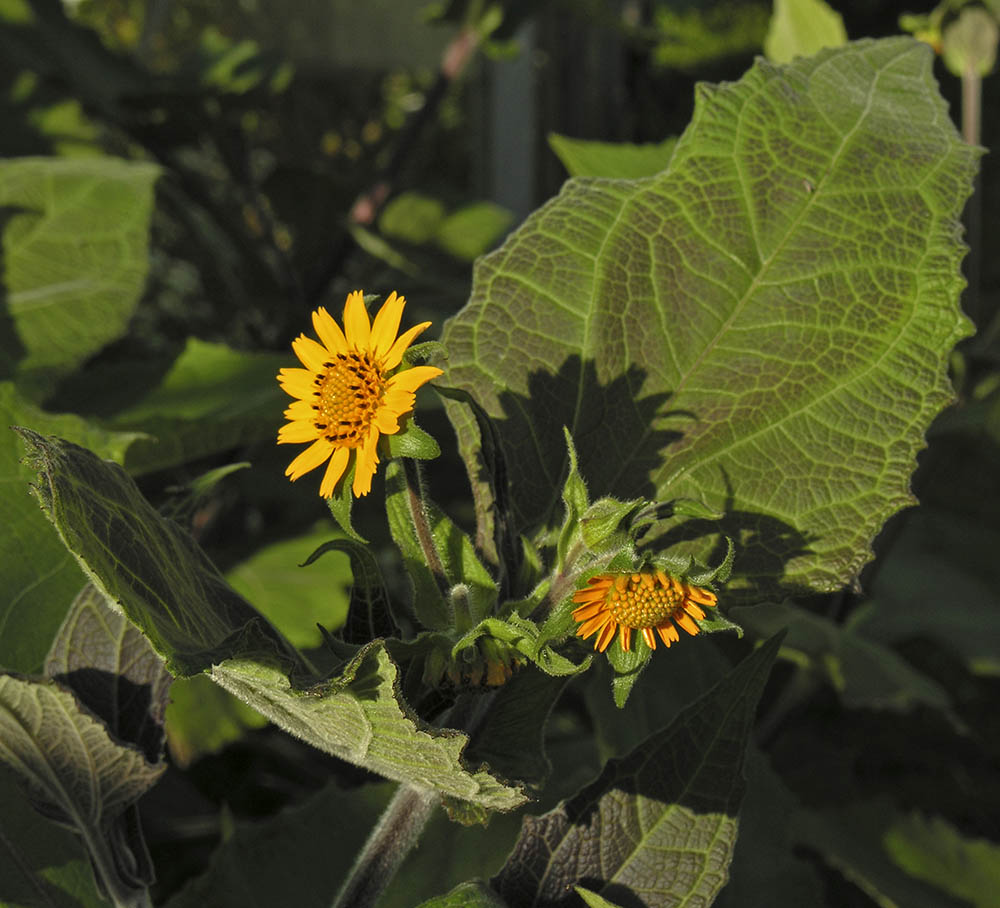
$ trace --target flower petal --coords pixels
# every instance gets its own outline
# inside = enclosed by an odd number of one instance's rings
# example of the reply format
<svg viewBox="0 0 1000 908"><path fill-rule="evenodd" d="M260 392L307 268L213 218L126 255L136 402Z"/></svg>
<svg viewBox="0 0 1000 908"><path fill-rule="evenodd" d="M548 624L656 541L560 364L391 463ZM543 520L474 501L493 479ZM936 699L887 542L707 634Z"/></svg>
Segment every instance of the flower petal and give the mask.
<svg viewBox="0 0 1000 908"><path fill-rule="evenodd" d="M302 363L313 373L320 373L324 371L324 365L330 358L330 354L325 347L303 334L302 334L292 342L293 351Z"/></svg>
<svg viewBox="0 0 1000 908"><path fill-rule="evenodd" d="M343 475L347 467L350 455L350 449L343 447L338 447L334 452L327 467L320 488L320 495L325 498L329 498L333 496L337 484Z"/></svg>
<svg viewBox="0 0 1000 908"><path fill-rule="evenodd" d="M305 369L295 368L284 368L279 371L277 378L282 389L291 396L301 399L311 398L316 390L315 382L316 374Z"/></svg>
<svg viewBox="0 0 1000 908"><path fill-rule="evenodd" d="M431 322L423 322L409 329L397 338L385 356L382 362L382 367L387 370L395 368L401 362L402 356L405 351L412 343L416 337L430 326Z"/></svg>
<svg viewBox="0 0 1000 908"><path fill-rule="evenodd" d="M366 351L370 350L371 327L362 291L353 291L348 295L345 305L343 319L346 338L348 347L361 351Z"/></svg>
<svg viewBox="0 0 1000 908"><path fill-rule="evenodd" d="M382 407L376 414L374 424L380 433L387 435L396 434L399 430L399 422L396 414L386 407Z"/></svg>
<svg viewBox="0 0 1000 908"><path fill-rule="evenodd" d="M692 618L684 612L681 612L673 616L673 620L690 635L697 635L699 632L699 628Z"/></svg>
<svg viewBox="0 0 1000 908"><path fill-rule="evenodd" d="M312 313L312 321L315 331L322 342L331 353L346 353L348 349L347 341L342 330L335 320L324 307L319 307Z"/></svg>
<svg viewBox="0 0 1000 908"><path fill-rule="evenodd" d="M595 647L598 651L603 652L607 649L614 637L617 628L615 621L609 621L609 623L603 628L595 642Z"/></svg>
<svg viewBox="0 0 1000 908"><path fill-rule="evenodd" d="M644 627L642 630L642 635L650 649L655 651L656 647L656 636L652 627Z"/></svg>
<svg viewBox="0 0 1000 908"><path fill-rule="evenodd" d="M389 352L395 341L406 300L403 296L398 296L394 290L386 300L374 318L371 329L371 349L375 358L380 361Z"/></svg>
<svg viewBox="0 0 1000 908"><path fill-rule="evenodd" d="M675 626L668 621L666 624L657 627L658 633L668 649L673 642L679 641L679 635Z"/></svg>
<svg viewBox="0 0 1000 908"><path fill-rule="evenodd" d="M316 441L321 434L311 422L300 420L296 420L282 426L279 430L277 444L294 443L303 443Z"/></svg>
<svg viewBox="0 0 1000 908"><path fill-rule="evenodd" d="M330 455L334 446L324 438L319 438L308 448L297 456L289 465L285 473L293 482L306 473L321 465Z"/></svg>
<svg viewBox="0 0 1000 908"><path fill-rule="evenodd" d="M630 652L631 648L631 634L632 628L622 624L620 627L620 643L621 647L624 652Z"/></svg>
<svg viewBox="0 0 1000 908"><path fill-rule="evenodd" d="M352 487L355 496L359 497L370 493L372 479L378 463L376 448L379 433L376 427L372 426L367 437L361 447L357 449L357 456L354 479Z"/></svg>
<svg viewBox="0 0 1000 908"><path fill-rule="evenodd" d="M290 420L314 420L317 413L315 406L311 400L299 399L294 401L288 406L284 412L284 416Z"/></svg>
<svg viewBox="0 0 1000 908"><path fill-rule="evenodd" d="M431 366L417 366L398 373L390 378L386 385L386 392L403 390L414 392L425 383L443 374L441 369Z"/></svg>

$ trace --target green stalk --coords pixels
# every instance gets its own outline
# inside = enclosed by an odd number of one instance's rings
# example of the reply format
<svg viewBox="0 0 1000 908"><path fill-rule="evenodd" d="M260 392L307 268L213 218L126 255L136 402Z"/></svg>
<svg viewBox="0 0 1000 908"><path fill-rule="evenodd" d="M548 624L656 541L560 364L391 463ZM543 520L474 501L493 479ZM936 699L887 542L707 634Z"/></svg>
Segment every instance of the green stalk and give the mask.
<svg viewBox="0 0 1000 908"><path fill-rule="evenodd" d="M371 833L333 903L331 908L372 908L376 903L417 841L438 800L438 794L431 789L421 789L401 784Z"/></svg>

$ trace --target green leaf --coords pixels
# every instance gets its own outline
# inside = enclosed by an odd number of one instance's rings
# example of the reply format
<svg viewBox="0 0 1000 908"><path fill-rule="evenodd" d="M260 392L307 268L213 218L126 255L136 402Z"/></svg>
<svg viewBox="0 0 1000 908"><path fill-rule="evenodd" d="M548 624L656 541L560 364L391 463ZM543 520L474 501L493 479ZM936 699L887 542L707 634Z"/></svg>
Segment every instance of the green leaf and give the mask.
<svg viewBox="0 0 1000 908"><path fill-rule="evenodd" d="M547 645L550 638L529 619L514 613L505 618L491 617L484 619L453 646L453 657L457 655L481 636L487 636L505 643L524 655L548 675L557 677L577 674L586 670L591 660L589 656L577 665Z"/></svg>
<svg viewBox="0 0 1000 908"><path fill-rule="evenodd" d="M282 354L239 352L222 345L191 338L158 385L139 402L113 415L112 424L117 428L139 431L150 437L130 449L125 465L133 475L159 470L235 447L275 437L282 421L282 411L291 401L274 379L280 367L289 365L290 357Z"/></svg>
<svg viewBox="0 0 1000 908"><path fill-rule="evenodd" d="M332 629L343 626L348 614L348 590L351 584L350 561L344 556L334 556L313 567L306 568L312 561L311 554L331 538L330 527L321 525L308 533L267 546L228 571L225 578L234 590L256 606L295 647L308 650L323 645L323 636L317 625Z"/></svg>
<svg viewBox="0 0 1000 908"><path fill-rule="evenodd" d="M1000 889L1000 844L982 839L973 839L962 836L955 827L940 817L924 818L916 813L894 821L883 837L883 844L894 861L912 875L935 885L953 895L965 899L978 908L989 908L996 903L997 894Z"/></svg>
<svg viewBox="0 0 1000 908"><path fill-rule="evenodd" d="M378 219L379 230L387 237L416 245L427 243L434 238L445 216L444 205L438 200L418 192L411 191L398 194L386 204Z"/></svg>
<svg viewBox="0 0 1000 908"><path fill-rule="evenodd" d="M514 220L513 214L507 209L489 201L482 201L469 204L451 213L441 222L436 235L436 241L440 248L459 259L471 261L491 248L496 242L511 226Z"/></svg>
<svg viewBox="0 0 1000 908"><path fill-rule="evenodd" d="M889 833L902 818L886 800L859 802L844 807L819 811L799 811L792 825L792 835L797 842L819 853L826 863L838 870L879 905L898 905L914 908L968 908L968 902L945 894L939 889L912 876L896 865L888 851Z"/></svg>
<svg viewBox="0 0 1000 908"><path fill-rule="evenodd" d="M789 630L782 647L782 655L798 663L811 667L825 676L848 708L882 709L902 712L925 706L950 712L952 704L948 692L934 680L915 669L889 648L836 625L828 619L790 604L762 603L756 606L732 608L730 615L757 637L768 637L785 627Z"/></svg>
<svg viewBox="0 0 1000 908"><path fill-rule="evenodd" d="M998 40L1000 36L996 18L985 10L978 7L969 6L961 10L957 19L949 24L943 31L941 52L945 64L954 75L964 77L967 72L981 78L990 74L996 62Z"/></svg>
<svg viewBox="0 0 1000 908"><path fill-rule="evenodd" d="M467 757L470 762L481 761L506 778L519 780L540 789L551 773L551 765L545 753L544 738L550 712L568 682L568 675L553 677L531 667L525 667L498 689L468 750Z"/></svg>
<svg viewBox="0 0 1000 908"><path fill-rule="evenodd" d="M336 486L333 495L326 500L331 515L342 531L351 539L366 546L369 542L354 529L351 518L354 499L353 488L353 481L357 464L357 456L351 458L347 470Z"/></svg>
<svg viewBox="0 0 1000 908"><path fill-rule="evenodd" d="M578 470L577 456L572 437L564 427L564 434L568 460L568 473L562 488L562 499L564 507L563 524L558 536L556 565L559 570L564 567L571 542L581 534L580 521L589 503L586 486Z"/></svg>
<svg viewBox="0 0 1000 908"><path fill-rule="evenodd" d="M461 884L445 895L436 897L420 903L419 908L507 908L507 903L496 894L491 888L481 881L469 881Z"/></svg>
<svg viewBox="0 0 1000 908"><path fill-rule="evenodd" d="M163 661L140 632L119 612L111 608L102 594L91 584L87 584L74 601L51 647L45 663L45 675L73 691L79 701L104 722L110 734L119 741L134 744L145 754L149 762L156 763L162 758L164 714L167 706L172 679L166 670Z"/></svg>
<svg viewBox="0 0 1000 908"><path fill-rule="evenodd" d="M580 886L574 886L574 891L581 897L588 908L620 908L622 907L592 891Z"/></svg>
<svg viewBox="0 0 1000 908"><path fill-rule="evenodd" d="M737 814L745 786L742 774L746 746L757 704L780 641L775 637L749 656L703 697L680 713L674 722L622 758L610 761L598 779L578 794L541 817L526 817L515 850L491 885L511 904L571 905L567 892L577 882L620 904L640 901L651 908L697 901L709 904L723 886L736 838Z"/></svg>
<svg viewBox="0 0 1000 908"><path fill-rule="evenodd" d="M24 400L10 382L0 382L0 481L6 491L0 498L0 604L0 664L12 670L27 672L38 671L71 602L87 580L27 491L27 483L35 474L28 464L22 463L23 448L17 436L5 427L18 424L31 425L40 431L57 433L92 448L103 456L122 461L128 448L138 437L135 433L116 433L101 429L74 415L54 415L38 409Z"/></svg>
<svg viewBox="0 0 1000 908"><path fill-rule="evenodd" d="M221 575L188 533L156 512L121 468L70 442L17 428L40 474L38 485L33 488L43 510L93 582L142 631L156 651L166 659L168 668L174 675L191 675L203 670L235 646L232 636L253 633L259 646L295 661L295 653L255 609L228 587Z"/></svg>
<svg viewBox="0 0 1000 908"><path fill-rule="evenodd" d="M323 542L301 565L306 568L327 551L340 551L348 555L352 582L350 603L344 620L323 624L328 631L344 625L343 634L346 643L361 645L379 637L396 636L397 632L390 600L377 559L371 549L352 540L335 540Z"/></svg>
<svg viewBox="0 0 1000 908"><path fill-rule="evenodd" d="M124 332L143 289L148 267L148 232L157 167L148 163L134 163L111 157L17 159L0 162L0 208L8 213L3 233L3 251L6 312L14 332L0 344L0 376L10 376L16 368L21 385L37 397L53 389L56 381Z"/></svg>
<svg viewBox="0 0 1000 908"><path fill-rule="evenodd" d="M421 460L427 460L436 458L441 455L441 450L436 440L430 435L419 427L413 419L409 418L404 423L400 432L386 437L386 441L390 457L408 457Z"/></svg>
<svg viewBox="0 0 1000 908"><path fill-rule="evenodd" d="M4 804L0 817L0 903L6 908L34 908L39 905L54 908L109 908L110 902L100 895L82 841L68 828L59 826L46 819L32 807L23 790L18 787L15 777L0 764L0 803Z"/></svg>
<svg viewBox="0 0 1000 908"><path fill-rule="evenodd" d="M308 690L295 690L284 673L260 662L236 658L212 666L212 679L288 731L321 750L394 780L429 788L492 809L509 810L527 801L520 788L505 785L485 770L468 771L460 758L469 738L459 731L427 728L407 710L398 697L398 669L379 640L363 648L338 677Z"/></svg>
<svg viewBox="0 0 1000 908"><path fill-rule="evenodd" d="M842 17L823 0L775 0L773 12L764 45L764 51L768 59L776 63L788 63L798 56L808 57L825 48L840 47L848 41Z"/></svg>
<svg viewBox="0 0 1000 908"><path fill-rule="evenodd" d="M154 784L165 769L165 763L150 763L139 749L113 740L105 726L79 704L73 694L51 681L35 681L10 675L0 675L0 761L14 771L35 807L52 820L72 827L83 838L97 875L107 892L116 900L127 901L152 881L142 873L149 863L130 849L119 824L125 811Z"/></svg>
<svg viewBox="0 0 1000 908"><path fill-rule="evenodd" d="M576 139L550 132L548 139L549 144L571 177L601 177L615 179L638 179L655 175L668 168L677 140L674 136L659 143L642 144L616 143Z"/></svg>
<svg viewBox="0 0 1000 908"><path fill-rule="evenodd" d="M499 426L509 472L518 478L512 503L521 528L553 521L565 457L558 427L569 426L591 494L666 500L687 497L727 513L722 522L688 521L658 542L706 557L724 534L740 543L736 577L744 587L840 588L871 558L870 542L889 515L913 501L908 482L929 421L953 396L945 371L950 347L970 329L957 304L963 284L958 218L969 192L979 152L960 141L933 80L931 49L908 38L859 42L781 67L760 60L739 82L699 88L694 119L680 140L667 172L637 181L570 180L558 197L529 218L499 250L477 263L470 303L446 325L450 383L473 394ZM447 403L471 477L476 477L477 431L467 412Z"/></svg>

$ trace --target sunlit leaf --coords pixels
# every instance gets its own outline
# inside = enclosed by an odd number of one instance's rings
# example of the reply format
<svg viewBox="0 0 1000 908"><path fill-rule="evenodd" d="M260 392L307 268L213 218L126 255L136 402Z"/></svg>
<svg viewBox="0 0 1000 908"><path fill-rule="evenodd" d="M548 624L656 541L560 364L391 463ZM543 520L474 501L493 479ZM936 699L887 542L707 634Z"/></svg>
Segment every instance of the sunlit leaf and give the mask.
<svg viewBox="0 0 1000 908"><path fill-rule="evenodd" d="M6 310L13 331L0 348L0 374L11 375L16 370L24 387L39 395L53 388L55 381L123 332L142 292L148 267L148 231L157 166L107 157L23 159L0 162L0 208L7 213L2 235Z"/></svg>
<svg viewBox="0 0 1000 908"><path fill-rule="evenodd" d="M764 43L764 51L770 60L777 63L788 63L798 56L810 56L825 48L838 47L847 42L847 36L842 17L823 0L775 0L774 10Z"/></svg>
<svg viewBox="0 0 1000 908"><path fill-rule="evenodd" d="M505 785L486 771L465 769L461 756L468 740L465 734L448 729L431 729L409 714L397 697L398 669L379 640L360 651L337 678L308 690L294 690L284 673L254 660L229 659L213 666L210 674L219 684L293 734L320 749L386 777L424 787L492 809L509 810L525 802L526 796L519 787Z"/></svg>
<svg viewBox="0 0 1000 908"><path fill-rule="evenodd" d="M689 520L660 539L703 556L727 534L740 551L732 588L764 585L827 590L843 586L871 558L870 541L889 515L913 501L908 483L927 425L953 394L946 376L948 351L970 328L957 303L963 287L958 216L971 187L978 152L960 141L932 77L930 48L907 38L859 42L781 67L760 60L739 82L700 87L693 121L678 143L667 172L635 182L575 179L476 268L470 303L446 325L450 383L472 393L499 425L510 474L517 477L514 505L522 528L553 520L565 458L560 427L569 426L592 497L690 498L727 514L721 522ZM472 481L480 483L476 432L468 413L448 402Z"/></svg>
<svg viewBox="0 0 1000 908"><path fill-rule="evenodd" d="M605 142L577 139L553 133L548 136L549 144L571 177L602 177L616 179L636 179L653 176L667 169L678 139L671 137L659 143L637 144Z"/></svg>

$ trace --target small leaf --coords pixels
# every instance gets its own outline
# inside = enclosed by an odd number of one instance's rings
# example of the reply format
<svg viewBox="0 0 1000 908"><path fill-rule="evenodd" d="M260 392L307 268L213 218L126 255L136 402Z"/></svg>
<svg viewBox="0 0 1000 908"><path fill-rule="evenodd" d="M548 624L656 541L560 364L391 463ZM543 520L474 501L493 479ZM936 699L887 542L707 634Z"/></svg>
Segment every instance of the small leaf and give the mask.
<svg viewBox="0 0 1000 908"><path fill-rule="evenodd" d="M583 900L589 908L622 908L622 907L594 892L581 886L577 885L574 890Z"/></svg>
<svg viewBox="0 0 1000 908"><path fill-rule="evenodd" d="M227 586L218 571L190 535L156 512L121 468L72 443L18 428L39 473L39 484L32 489L66 545L106 598L120 607L129 620L139 627L174 675L191 675L203 670L232 646L236 636L252 634L263 650L297 662L298 656L259 613Z"/></svg>
<svg viewBox="0 0 1000 908"><path fill-rule="evenodd" d="M769 59L777 63L788 63L798 56L809 57L825 48L840 47L848 41L842 17L823 0L775 0L773 13L764 43L764 52Z"/></svg>
<svg viewBox="0 0 1000 908"><path fill-rule="evenodd" d="M386 204L378 218L378 225L381 232L388 237L418 246L434 238L445 216L444 206L439 200L417 192L410 191L398 194Z"/></svg>
<svg viewBox="0 0 1000 908"><path fill-rule="evenodd" d="M368 545L368 541L354 529L351 518L354 496L352 488L357 462L357 457L352 457L347 470L335 488L333 495L326 499L330 513L341 530L350 538L363 545Z"/></svg>
<svg viewBox="0 0 1000 908"><path fill-rule="evenodd" d="M454 645L452 655L456 657L481 636L487 636L505 643L524 655L547 674L553 676L566 676L580 673L590 665L590 656L577 665L547 645L547 638L531 620L514 613L504 618L495 617L485 618Z"/></svg>
<svg viewBox="0 0 1000 908"><path fill-rule="evenodd" d="M308 650L322 645L323 637L317 626L334 629L343 625L348 616L348 590L351 584L351 567L347 558L335 556L312 568L305 569L322 551L332 532L325 520L308 533L265 546L227 572L226 579L239 594L258 605L258 609L295 647ZM341 540L345 552L348 544L360 547L357 543Z"/></svg>
<svg viewBox="0 0 1000 908"><path fill-rule="evenodd" d="M568 460L568 473L562 489L562 498L565 508L562 527L558 535L556 567L560 570L565 564L568 551L573 539L580 534L579 522L588 506L589 501L586 486L580 475L578 468L576 451L569 431L564 426L564 437L567 448Z"/></svg>
<svg viewBox="0 0 1000 908"><path fill-rule="evenodd" d="M571 177L600 177L618 179L637 179L654 175L668 168L677 140L675 136L661 142L638 145L627 143L614 143L576 139L550 132L548 139L549 144Z"/></svg>
<svg viewBox="0 0 1000 908"><path fill-rule="evenodd" d="M104 725L81 707L73 694L51 681L34 681L9 675L0 675L0 761L13 771L36 808L51 819L75 829L85 840L98 878L111 897L119 901L129 900L152 880L143 872L148 869L148 859L134 851L122 856L126 843L119 821L136 800L155 783L167 766L163 763L150 763L139 749L113 740Z"/></svg>
<svg viewBox="0 0 1000 908"><path fill-rule="evenodd" d="M463 732L426 727L413 716L398 697L398 669L380 640L365 646L338 677L308 690L295 690L284 672L255 660L233 658L211 667L213 679L287 731L323 751L394 780L427 788L492 809L510 810L528 800L521 789L504 784L484 770L466 770L461 757L469 738Z"/></svg>
<svg viewBox="0 0 1000 908"><path fill-rule="evenodd" d="M469 204L449 214L440 225L435 239L440 248L459 259L470 261L487 252L510 227L514 220L512 212L492 202L484 201Z"/></svg>
<svg viewBox="0 0 1000 908"><path fill-rule="evenodd" d="M434 438L419 427L411 417L405 421L401 431L386 438L390 457L408 457L421 460L428 460L436 458L441 455L441 450L437 442Z"/></svg>
<svg viewBox="0 0 1000 908"><path fill-rule="evenodd" d="M996 62L998 40L1000 36L996 19L985 10L978 7L968 6L959 13L958 18L944 29L942 36L942 57L949 70L956 76L963 77L969 72L981 78L990 74Z"/></svg>
<svg viewBox="0 0 1000 908"><path fill-rule="evenodd" d="M396 636L398 631L391 612L391 602L377 561L371 549L352 540L335 540L324 542L307 558L302 567L310 565L328 551L340 551L346 553L350 560L352 580L351 596L345 622L336 622L328 626L331 630L343 624L343 638L346 643L361 645L380 637Z"/></svg>
<svg viewBox="0 0 1000 908"><path fill-rule="evenodd" d="M701 699L684 710L668 728L654 735L623 758L610 761L598 780L542 817L526 817L512 855L491 884L511 904L543 904L552 908L572 905L571 887L580 883L614 901L630 904L638 899L651 908L694 902L709 904L725 883L736 838L736 818L745 786L742 773L746 747L758 701L780 642L776 637L751 654Z"/></svg>
<svg viewBox="0 0 1000 908"><path fill-rule="evenodd" d="M471 881L460 884L445 895L435 897L419 904L416 908L509 908L508 904L495 893L491 888L481 881Z"/></svg>

